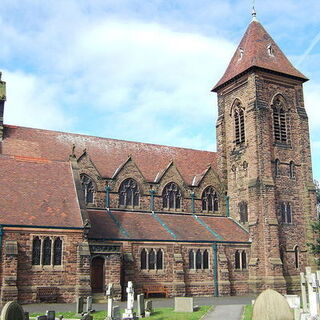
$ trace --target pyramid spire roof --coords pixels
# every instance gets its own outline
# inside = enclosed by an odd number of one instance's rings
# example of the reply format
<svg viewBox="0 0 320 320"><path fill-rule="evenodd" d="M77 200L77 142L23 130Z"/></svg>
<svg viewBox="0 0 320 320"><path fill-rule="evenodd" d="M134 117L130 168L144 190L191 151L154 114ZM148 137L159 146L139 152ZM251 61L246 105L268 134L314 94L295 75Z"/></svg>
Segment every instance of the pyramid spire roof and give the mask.
<svg viewBox="0 0 320 320"><path fill-rule="evenodd" d="M256 18L255 10L254 13L253 18L246 31L223 76L211 91L217 91L220 87L241 74L250 70L253 68L258 68L271 71L293 77L298 78L303 82L309 80L305 76L294 67L287 58L275 42Z"/></svg>

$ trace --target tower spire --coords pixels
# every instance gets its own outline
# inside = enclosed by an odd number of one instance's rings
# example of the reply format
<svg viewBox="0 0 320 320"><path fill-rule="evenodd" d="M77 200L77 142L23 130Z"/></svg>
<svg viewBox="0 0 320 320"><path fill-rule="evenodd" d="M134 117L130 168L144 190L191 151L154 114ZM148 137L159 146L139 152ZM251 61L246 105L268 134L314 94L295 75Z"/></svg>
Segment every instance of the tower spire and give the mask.
<svg viewBox="0 0 320 320"><path fill-rule="evenodd" d="M252 14L252 21L257 21L257 19L256 14L257 16L254 3L253 1Z"/></svg>

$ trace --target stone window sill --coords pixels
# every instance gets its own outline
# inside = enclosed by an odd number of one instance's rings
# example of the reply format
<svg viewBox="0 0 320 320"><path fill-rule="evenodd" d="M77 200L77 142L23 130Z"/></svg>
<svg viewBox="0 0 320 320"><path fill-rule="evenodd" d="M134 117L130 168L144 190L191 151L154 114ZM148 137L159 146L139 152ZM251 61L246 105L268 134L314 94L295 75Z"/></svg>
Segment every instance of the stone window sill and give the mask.
<svg viewBox="0 0 320 320"><path fill-rule="evenodd" d="M188 269L188 273L191 274L207 273L211 273L212 271L212 269Z"/></svg>
<svg viewBox="0 0 320 320"><path fill-rule="evenodd" d="M141 270L142 273L151 274L164 274L166 273L164 269L152 270L154 269L148 270L142 269L144 270Z"/></svg>
<svg viewBox="0 0 320 320"><path fill-rule="evenodd" d="M37 271L64 271L64 266L62 265L54 265L56 266L50 265L32 265L32 270Z"/></svg>

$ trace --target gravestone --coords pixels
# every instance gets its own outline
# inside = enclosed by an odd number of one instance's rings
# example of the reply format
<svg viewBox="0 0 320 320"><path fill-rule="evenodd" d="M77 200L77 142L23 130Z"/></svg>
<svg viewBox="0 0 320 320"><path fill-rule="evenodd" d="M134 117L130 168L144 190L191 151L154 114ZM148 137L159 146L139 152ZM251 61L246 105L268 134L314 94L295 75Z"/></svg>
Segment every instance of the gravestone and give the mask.
<svg viewBox="0 0 320 320"><path fill-rule="evenodd" d="M194 311L193 304L193 298L191 297L175 297L175 301L174 299L175 305L174 311L177 312L192 312Z"/></svg>
<svg viewBox="0 0 320 320"><path fill-rule="evenodd" d="M24 320L29 320L29 312L24 312L24 318L25 316Z"/></svg>
<svg viewBox="0 0 320 320"><path fill-rule="evenodd" d="M316 288L317 290L316 278L314 273L311 273L311 267L306 267L306 276L308 291L309 308L309 312L312 317L316 317L317 315L317 308L318 310L317 301L317 295Z"/></svg>
<svg viewBox="0 0 320 320"><path fill-rule="evenodd" d="M113 306L113 320L121 320L121 318L120 307L118 306Z"/></svg>
<svg viewBox="0 0 320 320"><path fill-rule="evenodd" d="M48 320L55 320L55 311L46 311L46 315Z"/></svg>
<svg viewBox="0 0 320 320"><path fill-rule="evenodd" d="M89 311L88 313L84 313L81 319L82 320L93 320L93 315L92 317Z"/></svg>
<svg viewBox="0 0 320 320"><path fill-rule="evenodd" d="M45 315L40 315L42 316L38 316L37 315L36 320L48 320L47 316Z"/></svg>
<svg viewBox="0 0 320 320"><path fill-rule="evenodd" d="M81 314L83 313L83 309L84 301L83 297L77 297L76 302L76 312L77 314Z"/></svg>
<svg viewBox="0 0 320 320"><path fill-rule="evenodd" d="M145 303L145 317L149 317L153 312L153 309L152 300L147 300Z"/></svg>
<svg viewBox="0 0 320 320"><path fill-rule="evenodd" d="M308 309L307 304L306 284L306 282L305 277L303 272L301 272L300 275L301 294L302 304L302 308L304 313L306 313Z"/></svg>
<svg viewBox="0 0 320 320"><path fill-rule="evenodd" d="M290 308L288 303L284 297L279 293L271 289L267 289L260 294L256 300L253 307L253 313L252 320L270 320L268 319L277 320L293 320L294 318L293 313Z"/></svg>
<svg viewBox="0 0 320 320"><path fill-rule="evenodd" d="M87 299L86 309L87 313L91 313L90 312L92 309L92 296L88 296Z"/></svg>
<svg viewBox="0 0 320 320"><path fill-rule="evenodd" d="M108 299L107 304L107 316L106 320L112 320L114 319L113 308L113 298L114 292L113 285L112 283L108 285L108 290L107 288L106 294Z"/></svg>
<svg viewBox="0 0 320 320"><path fill-rule="evenodd" d="M133 285L131 281L128 281L128 287L126 288L127 296L127 307L122 317L122 319L135 319L135 315L133 311L134 299L134 292Z"/></svg>
<svg viewBox="0 0 320 320"><path fill-rule="evenodd" d="M1 320L24 320L24 313L23 309L18 303L14 301L9 301L11 302L7 302L3 308L1 314Z"/></svg>
<svg viewBox="0 0 320 320"><path fill-rule="evenodd" d="M145 315L144 297L144 294L141 294L137 295L137 316L140 318L144 317Z"/></svg>

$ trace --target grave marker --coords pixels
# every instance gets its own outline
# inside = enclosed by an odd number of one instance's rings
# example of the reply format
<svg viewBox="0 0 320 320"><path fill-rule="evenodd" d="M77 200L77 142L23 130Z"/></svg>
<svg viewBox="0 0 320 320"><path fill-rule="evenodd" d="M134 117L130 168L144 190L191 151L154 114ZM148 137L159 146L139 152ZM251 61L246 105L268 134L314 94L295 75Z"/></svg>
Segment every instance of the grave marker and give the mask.
<svg viewBox="0 0 320 320"><path fill-rule="evenodd" d="M108 290L107 288L106 294L108 299L107 304L107 316L106 320L112 320L114 319L113 308L113 296L114 292L113 285L112 283L108 285Z"/></svg>
<svg viewBox="0 0 320 320"><path fill-rule="evenodd" d="M141 294L137 295L137 316L140 318L144 317L145 315L144 297L144 294Z"/></svg>
<svg viewBox="0 0 320 320"><path fill-rule="evenodd" d="M135 313L133 312L134 298L134 292L133 285L131 281L128 281L128 287L126 288L127 296L127 309L126 307L125 312L123 315L122 319L135 319Z"/></svg>
<svg viewBox="0 0 320 320"><path fill-rule="evenodd" d="M24 320L25 317L23 309L16 301L9 301L11 302L7 302L3 308L1 314L1 320Z"/></svg>
<svg viewBox="0 0 320 320"><path fill-rule="evenodd" d="M46 311L46 315L48 320L55 320L55 311Z"/></svg>
<svg viewBox="0 0 320 320"><path fill-rule="evenodd" d="M147 300L145 303L145 315L146 317L150 316L153 312L153 309L152 300Z"/></svg>
<svg viewBox="0 0 320 320"><path fill-rule="evenodd" d="M91 313L90 312L92 309L92 296L88 296L87 299L86 309L87 313Z"/></svg>
<svg viewBox="0 0 320 320"><path fill-rule="evenodd" d="M76 312L77 314L81 314L83 313L83 309L84 301L83 297L77 297L76 302Z"/></svg>
<svg viewBox="0 0 320 320"><path fill-rule="evenodd" d="M305 276L303 272L301 272L300 275L301 294L302 306L303 312L307 312L308 308L307 307L307 300L306 287L306 283Z"/></svg>
<svg viewBox="0 0 320 320"><path fill-rule="evenodd" d="M113 320L121 320L121 318L120 307L118 306L114 306L113 309Z"/></svg>

